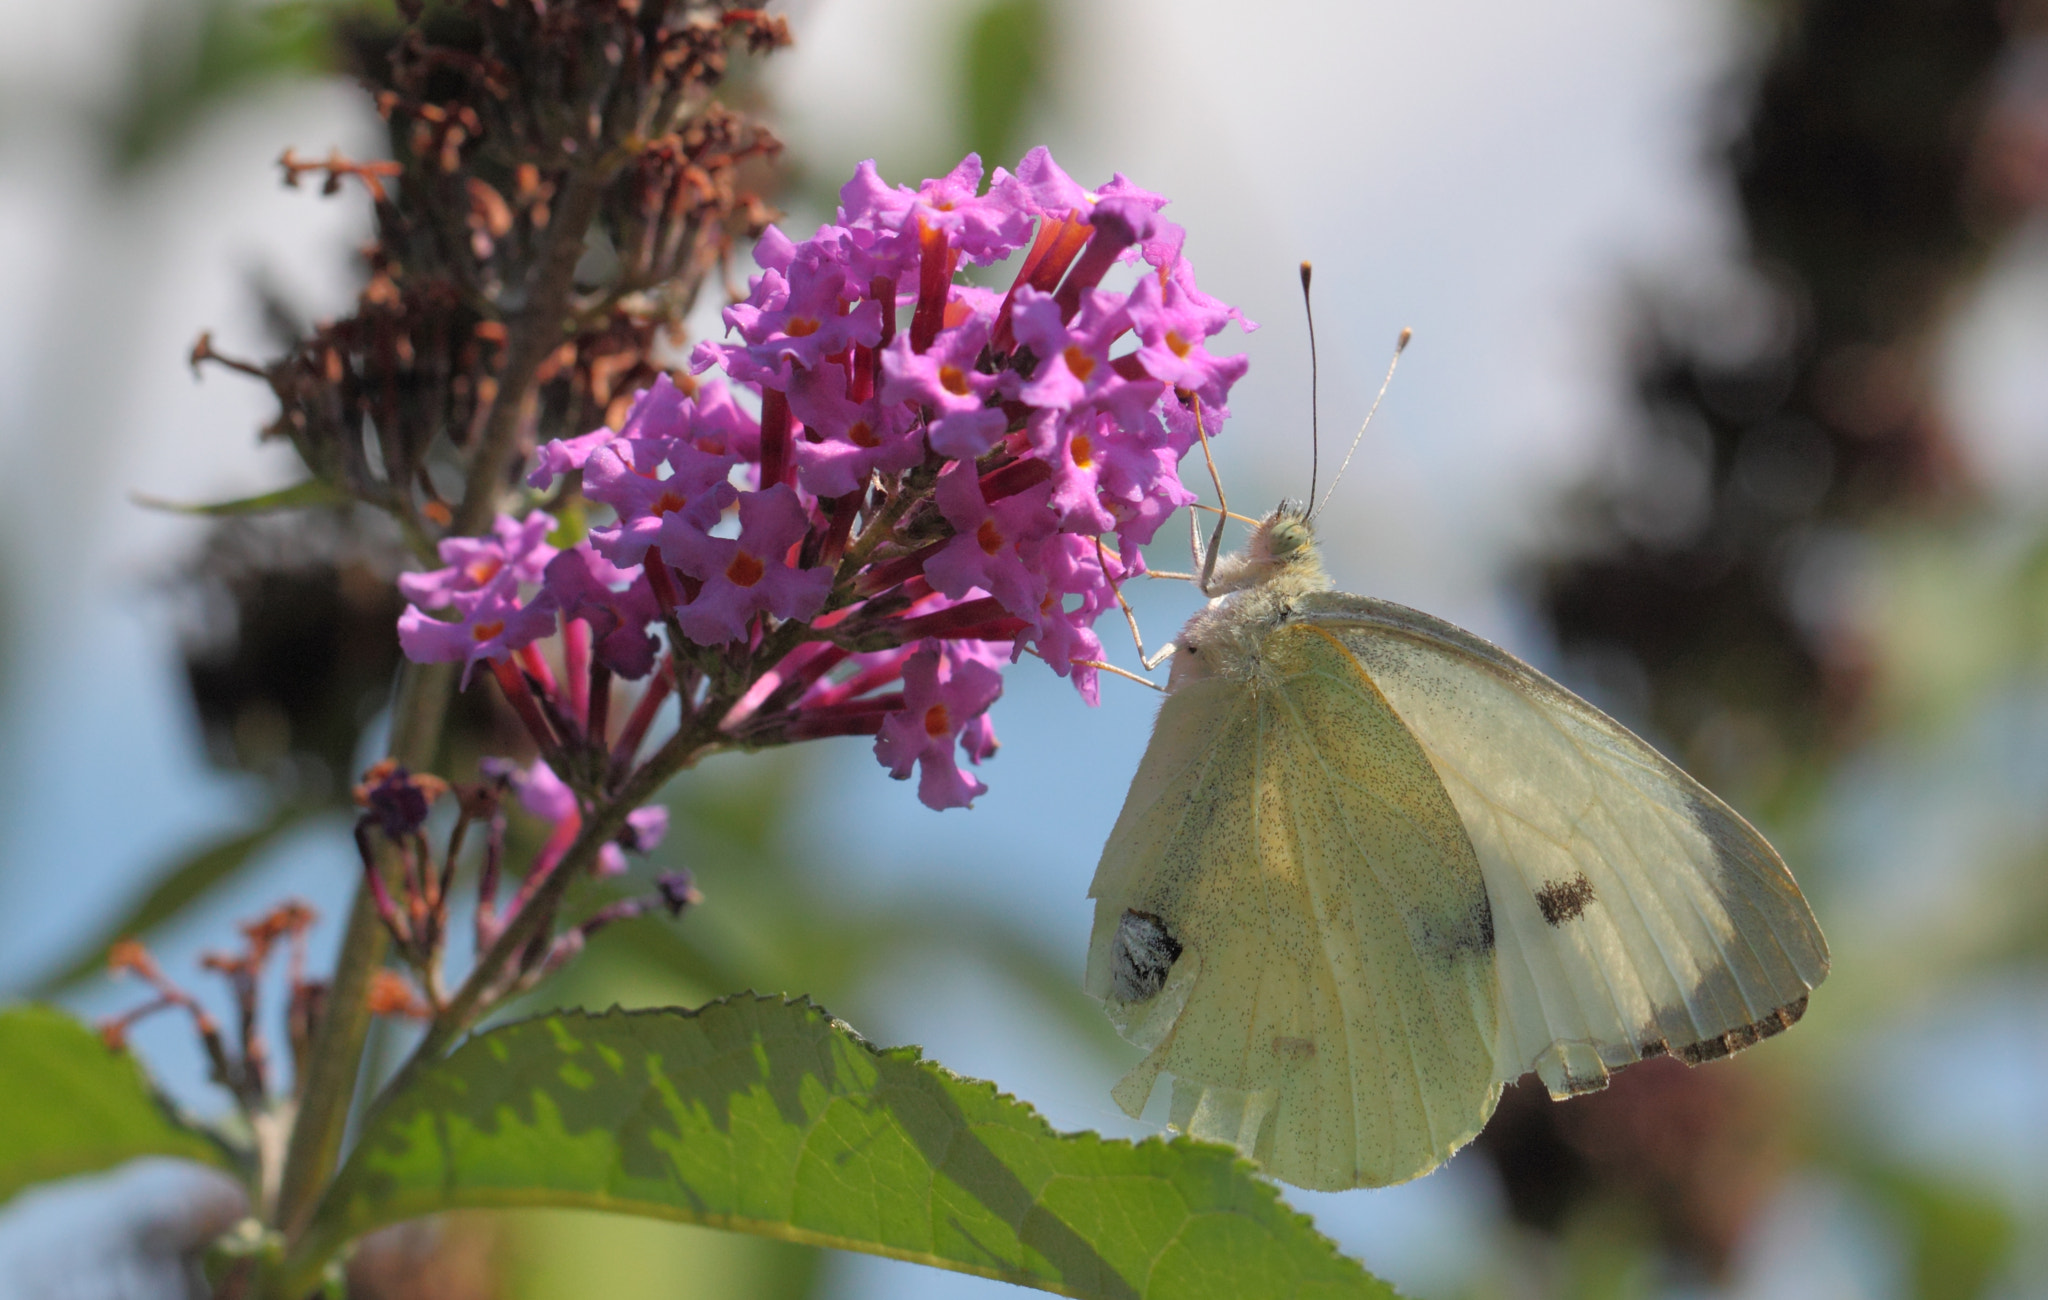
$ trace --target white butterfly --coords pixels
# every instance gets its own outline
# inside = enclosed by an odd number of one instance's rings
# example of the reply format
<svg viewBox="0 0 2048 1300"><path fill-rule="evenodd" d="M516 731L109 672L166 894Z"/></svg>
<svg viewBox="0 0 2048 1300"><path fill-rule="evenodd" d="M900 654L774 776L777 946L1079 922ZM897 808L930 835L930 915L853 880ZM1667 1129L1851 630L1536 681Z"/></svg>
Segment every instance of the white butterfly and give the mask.
<svg viewBox="0 0 2048 1300"><path fill-rule="evenodd" d="M1086 987L1146 1056L1112 1094L1135 1117L1163 1072L1174 1076L1170 1123L1189 1134L1233 1144L1282 1180L1315 1190L1384 1185L1423 1175L1477 1135L1507 1083L1533 1069L1557 1098L1604 1088L1610 1069L1666 1052L1692 1064L1728 1055L1792 1025L1829 966L1825 941L1782 859L1743 818L1621 725L1515 657L1457 627L1396 604L1330 591L1305 516L1285 506L1257 526L1246 551L1212 567L1211 602L1183 628L1155 732L1099 863Z"/></svg>

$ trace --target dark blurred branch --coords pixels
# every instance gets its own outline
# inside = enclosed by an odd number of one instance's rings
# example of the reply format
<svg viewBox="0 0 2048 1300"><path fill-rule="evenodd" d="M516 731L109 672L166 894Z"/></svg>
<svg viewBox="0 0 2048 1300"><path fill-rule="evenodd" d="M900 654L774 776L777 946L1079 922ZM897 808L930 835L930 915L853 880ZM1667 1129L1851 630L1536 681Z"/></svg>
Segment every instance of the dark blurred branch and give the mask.
<svg viewBox="0 0 2048 1300"><path fill-rule="evenodd" d="M545 254L538 266L530 296L510 333L505 363L497 378L497 389L481 439L472 451L462 502L451 531L461 536L481 533L495 516L513 463L524 451L519 436L540 364L561 345L576 266L583 254L588 233L616 159L606 159L574 170L565 201L553 218Z"/></svg>
<svg viewBox="0 0 2048 1300"><path fill-rule="evenodd" d="M1645 679L1647 717L1710 782L1766 799L1786 790L1805 759L1825 754L1856 733L1867 682L1860 650L1799 607L1789 584L1819 536L1886 518L1953 510L1969 500L1968 476L1934 400L1928 357L1941 314L2012 221L2013 211L1985 201L1976 164L1991 84L2014 39L2000 0L1801 0L1781 6L1782 27L1726 156L1753 259L1746 303L1727 312L1675 290L1651 291L1644 300L1637 380L1644 418L1630 448L1642 472L1595 488L1586 503L1592 547L1546 566L1538 582L1567 654L1626 661Z"/></svg>

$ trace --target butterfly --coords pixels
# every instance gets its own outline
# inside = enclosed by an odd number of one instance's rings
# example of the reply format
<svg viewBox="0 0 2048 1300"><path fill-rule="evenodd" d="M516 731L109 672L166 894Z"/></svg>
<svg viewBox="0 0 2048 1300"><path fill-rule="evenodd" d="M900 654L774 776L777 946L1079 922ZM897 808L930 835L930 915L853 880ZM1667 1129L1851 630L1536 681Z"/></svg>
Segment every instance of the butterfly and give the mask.
<svg viewBox="0 0 2048 1300"><path fill-rule="evenodd" d="M1304 511L1285 505L1257 525L1244 552L1217 562L1213 536L1201 586L1210 599L1176 638L1166 699L1089 891L1097 902L1085 983L1126 1038L1149 1053L1112 1091L1123 1110L1138 1117L1162 1074L1173 1076L1170 1125L1193 1136L1232 1144L1284 1182L1322 1191L1399 1183L1430 1171L1480 1132L1506 1084L1533 1070L1557 1099L1605 1088L1611 1069L1667 1053L1693 1065L1734 1053L1797 1022L1828 967L1827 944L1782 858L1741 816L1620 724L1516 657L1458 627L1398 604L1332 591Z"/></svg>

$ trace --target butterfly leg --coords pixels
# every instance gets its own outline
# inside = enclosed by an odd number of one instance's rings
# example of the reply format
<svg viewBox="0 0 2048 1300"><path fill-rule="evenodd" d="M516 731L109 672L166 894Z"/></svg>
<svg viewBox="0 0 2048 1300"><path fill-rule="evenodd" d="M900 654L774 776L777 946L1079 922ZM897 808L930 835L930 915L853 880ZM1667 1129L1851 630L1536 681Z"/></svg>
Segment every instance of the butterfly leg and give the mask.
<svg viewBox="0 0 2048 1300"><path fill-rule="evenodd" d="M1097 539L1098 561L1129 627L1141 663L1147 671L1155 669L1171 655L1176 647L1170 642L1154 656L1147 654L1134 612L1121 591L1120 584L1111 576L1107 559L1102 542ZM1110 670L1126 676L1134 676L1112 667ZM1136 678L1151 684L1146 678ZM1109 665L1092 665L1100 668Z"/></svg>
<svg viewBox="0 0 2048 1300"><path fill-rule="evenodd" d="M1196 502L1190 505L1188 516L1191 564L1195 570L1204 570L1204 552L1195 511L1208 510L1218 515L1218 536L1225 519L1232 519L1254 526L1260 521ZM1205 593L1209 594L1201 572L1188 572L1148 570L1144 576L1152 578L1185 580L1197 583ZM1211 542L1209 567L1213 568L1216 542Z"/></svg>
<svg viewBox="0 0 2048 1300"><path fill-rule="evenodd" d="M1224 491L1212 454L1203 419L1200 399L1197 395L1192 399L1198 435L1210 476L1218 496L1218 517L1199 567L1199 588L1205 596L1210 594L1210 587L1218 557L1224 524L1230 516ZM1191 531L1194 526L1192 510L1190 516Z"/></svg>
<svg viewBox="0 0 2048 1300"><path fill-rule="evenodd" d="M1069 661L1072 666L1085 667L1123 677L1163 693L1167 690L1148 678L1104 661L1076 658ZM1024 652L1043 659L1043 655L1034 648L1026 647Z"/></svg>

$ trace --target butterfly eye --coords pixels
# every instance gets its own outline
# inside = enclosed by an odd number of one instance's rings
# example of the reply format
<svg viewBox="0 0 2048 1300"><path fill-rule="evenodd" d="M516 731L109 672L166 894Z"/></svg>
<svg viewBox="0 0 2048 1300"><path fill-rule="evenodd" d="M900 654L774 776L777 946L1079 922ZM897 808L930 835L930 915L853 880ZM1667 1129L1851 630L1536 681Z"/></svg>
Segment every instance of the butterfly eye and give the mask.
<svg viewBox="0 0 2048 1300"><path fill-rule="evenodd" d="M1127 909L1121 917L1112 944L1112 992L1118 1000L1128 1003L1148 1000L1159 992L1183 950L1183 945L1174 938L1161 918L1150 913Z"/></svg>
<svg viewBox="0 0 2048 1300"><path fill-rule="evenodd" d="M1265 550L1272 559L1284 561L1312 545L1312 533L1305 519L1299 515L1288 512L1288 504L1284 506L1270 518L1265 530Z"/></svg>

